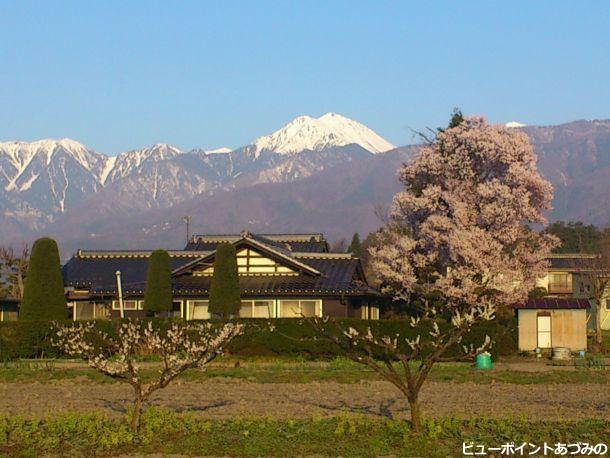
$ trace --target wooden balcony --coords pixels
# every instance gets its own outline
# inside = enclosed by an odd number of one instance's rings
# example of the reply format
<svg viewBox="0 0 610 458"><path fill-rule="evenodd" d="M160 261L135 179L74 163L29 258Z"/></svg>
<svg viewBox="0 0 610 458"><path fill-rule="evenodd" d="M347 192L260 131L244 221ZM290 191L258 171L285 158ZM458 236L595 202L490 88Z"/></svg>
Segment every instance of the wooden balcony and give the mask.
<svg viewBox="0 0 610 458"><path fill-rule="evenodd" d="M551 294L571 294L573 293L573 289L571 285L557 285L549 284L548 289L548 293Z"/></svg>

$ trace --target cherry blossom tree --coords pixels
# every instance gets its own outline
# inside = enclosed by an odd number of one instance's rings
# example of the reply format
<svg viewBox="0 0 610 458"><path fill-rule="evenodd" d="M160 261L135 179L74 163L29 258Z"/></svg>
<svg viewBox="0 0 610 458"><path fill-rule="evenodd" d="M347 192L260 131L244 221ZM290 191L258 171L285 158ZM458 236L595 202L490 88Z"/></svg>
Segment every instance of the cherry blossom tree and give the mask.
<svg viewBox="0 0 610 458"><path fill-rule="evenodd" d="M418 306L411 319L412 333L378 337L370 328L365 331L347 328L331 320L310 320L320 333L340 347L349 358L370 367L396 386L406 397L410 405L412 429L421 430L420 390L435 363L449 359L447 350L460 346L462 339L478 322L493 320L496 306L516 303L523 300L547 268L546 258L557 242L553 236L536 232L528 225L545 223L543 212L551 207L552 186L540 176L536 166L536 156L525 134L499 126L491 126L481 117L457 118L447 129L439 131L411 162L400 169L399 178L405 188L395 196L384 227L376 236L376 242L370 250L372 268L383 283L383 289L397 300L410 301ZM462 347L463 357L470 358L492 345L488 335L480 346Z"/></svg>
<svg viewBox="0 0 610 458"><path fill-rule="evenodd" d="M222 353L225 346L236 336L243 332L243 324L229 323L222 325L213 325L209 323L171 323L165 331L154 328L151 321L143 322L129 320L119 324L114 336L97 328L93 322L87 322L58 326L54 344L67 355L83 359L94 369L109 377L132 386L134 394L131 428L135 433L139 432L141 415L145 404L154 392L165 387L179 375L188 369L196 368L204 370L206 365ZM156 378L146 381L141 377L137 357L141 354L161 356L162 365Z"/></svg>

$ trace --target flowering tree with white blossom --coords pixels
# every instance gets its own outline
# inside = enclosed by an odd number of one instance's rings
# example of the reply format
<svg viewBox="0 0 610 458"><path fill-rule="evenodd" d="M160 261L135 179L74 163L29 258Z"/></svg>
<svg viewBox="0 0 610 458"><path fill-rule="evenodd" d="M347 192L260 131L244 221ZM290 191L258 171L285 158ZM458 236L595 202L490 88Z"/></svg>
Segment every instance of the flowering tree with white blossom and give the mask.
<svg viewBox="0 0 610 458"><path fill-rule="evenodd" d="M499 126L491 126L481 117L464 118L457 116L447 129L439 131L411 162L400 169L399 178L405 188L394 197L387 222L377 236L377 243L370 249L372 268L383 282L385 291L395 298L417 304L417 311L411 319L411 335L376 336L370 327L366 332L344 327L337 322L321 319L309 320L319 332L342 349L349 358L370 367L396 386L409 400L413 430L419 431L421 427L419 400L420 390L435 362L454 359L447 356L449 348L461 347L464 357L470 358L492 345L489 335L478 347L461 345L462 339L477 323L494 319L496 306L513 304L524 300L538 278L544 276L548 253L557 242L554 237L531 230L528 224L543 224L545 220L542 213L550 208L553 187L538 174L535 154L525 134Z"/></svg>
<svg viewBox="0 0 610 458"><path fill-rule="evenodd" d="M115 336L95 327L94 322L87 322L58 326L54 344L67 355L84 359L91 367L107 376L132 386L134 393L133 410L131 420L131 427L134 432L138 432L143 408L152 393L165 387L181 373L191 368L205 369L206 365L222 353L225 346L236 336L243 332L243 324L231 323L220 325L199 322L179 323L170 323L165 331L154 328L151 321L128 321L119 323ZM138 356L154 354L161 357L162 365L156 378L146 381L140 376L140 368L137 362Z"/></svg>

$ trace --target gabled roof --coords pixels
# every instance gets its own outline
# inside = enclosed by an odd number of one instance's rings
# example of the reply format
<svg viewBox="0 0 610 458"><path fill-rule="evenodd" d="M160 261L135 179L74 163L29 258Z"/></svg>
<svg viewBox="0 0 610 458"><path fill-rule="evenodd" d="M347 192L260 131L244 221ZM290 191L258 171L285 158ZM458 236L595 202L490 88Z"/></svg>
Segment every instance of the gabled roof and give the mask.
<svg viewBox="0 0 610 458"><path fill-rule="evenodd" d="M303 261L320 272L317 276L308 275L292 276L239 276L240 287L242 295L307 296L340 295L377 295L376 291L359 278L360 262L357 258L337 257L304 258ZM188 295L207 295L210 287L211 277L207 276L199 276L182 275L174 277L173 282L174 291L179 294Z"/></svg>
<svg viewBox="0 0 610 458"><path fill-rule="evenodd" d="M247 233L236 240L232 242L237 248L244 246L248 246L256 248L260 252L273 258L288 266L307 273L311 275L320 275L319 271L307 264L302 262L294 256L290 251L280 247L275 244L269 244L266 239ZM179 275L191 271L199 264L211 263L215 256L215 252L212 252L193 261L188 264L177 269L172 272L173 275Z"/></svg>
<svg viewBox="0 0 610 458"><path fill-rule="evenodd" d="M275 234L274 238L246 233L239 236L231 236L221 241L234 243L237 248L246 245L300 273L299 275L279 276L239 276L240 287L244 295L304 296L343 295L376 295L376 291L368 286L359 260L348 253L331 253L320 251L292 251L283 245L284 236ZM120 269L124 295L141 295L144 291L150 250L104 251L89 251L79 250L62 269L66 286L71 286L77 289L89 290L93 296L114 296L116 292L116 271ZM174 294L187 295L207 295L211 280L210 276L195 276L186 274L200 264L210 265L214 257L214 251L208 250L169 251L173 275L172 282ZM295 239L311 237L312 234L290 236ZM326 243L320 234L319 240Z"/></svg>

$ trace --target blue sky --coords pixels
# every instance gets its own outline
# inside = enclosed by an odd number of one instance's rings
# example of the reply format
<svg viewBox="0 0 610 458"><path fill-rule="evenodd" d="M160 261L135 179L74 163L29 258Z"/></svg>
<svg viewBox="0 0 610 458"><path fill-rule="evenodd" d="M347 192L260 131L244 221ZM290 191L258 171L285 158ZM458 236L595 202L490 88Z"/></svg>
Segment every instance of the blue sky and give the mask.
<svg viewBox="0 0 610 458"><path fill-rule="evenodd" d="M272 132L299 114L320 115L331 110L361 121L397 145L414 141L410 130L445 125L452 107L459 106L467 113L485 114L494 123L515 120L531 124L554 124L576 119L610 118L610 6L607 2L545 1L504 2L256 1L207 2L147 1L62 2L0 1L0 141L71 137L103 153L115 153L163 141L184 148L246 145L256 136Z"/></svg>

